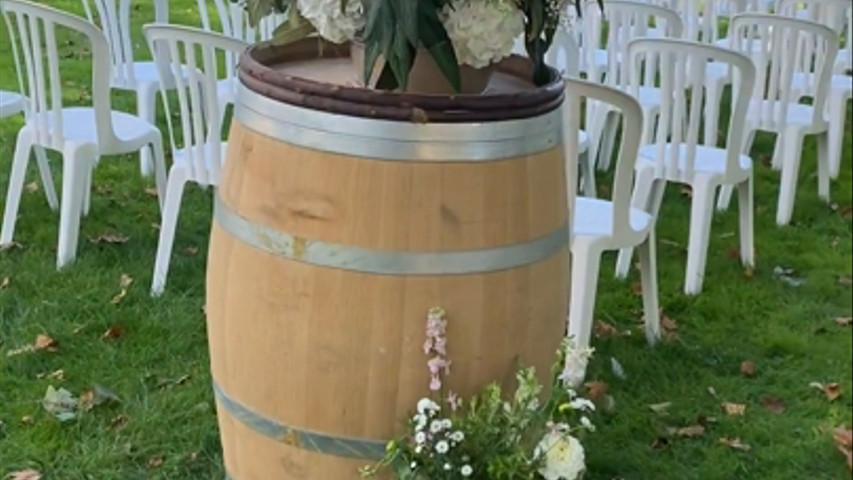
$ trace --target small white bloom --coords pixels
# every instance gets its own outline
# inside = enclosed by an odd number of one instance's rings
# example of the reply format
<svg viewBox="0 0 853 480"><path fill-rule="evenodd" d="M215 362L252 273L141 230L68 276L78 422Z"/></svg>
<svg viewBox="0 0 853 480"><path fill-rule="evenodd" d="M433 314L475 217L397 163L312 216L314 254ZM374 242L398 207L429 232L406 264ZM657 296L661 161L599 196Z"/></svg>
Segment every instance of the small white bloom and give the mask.
<svg viewBox="0 0 853 480"><path fill-rule="evenodd" d="M410 467L413 471L414 470L417 468L417 463L413 461L413 462L410 463Z"/></svg>
<svg viewBox="0 0 853 480"><path fill-rule="evenodd" d="M418 431L415 435L414 439L416 443L416 444L420 445L425 443L427 439L426 433L422 431Z"/></svg>
<svg viewBox="0 0 853 480"><path fill-rule="evenodd" d="M297 0L296 5L300 14L308 20L322 37L334 43L342 43L347 40L352 40L357 32L363 28L366 23L365 6L362 0L347 0L345 9L341 9L341 0Z"/></svg>
<svg viewBox="0 0 853 480"><path fill-rule="evenodd" d="M594 352L593 348L576 348L573 341L568 341L566 345L566 354L564 368L559 377L567 388L577 388L582 384L585 378L588 363Z"/></svg>
<svg viewBox="0 0 853 480"><path fill-rule="evenodd" d="M443 466L443 467L445 471L449 471L452 470L452 465L449 463L445 463Z"/></svg>
<svg viewBox="0 0 853 480"><path fill-rule="evenodd" d="M460 472L463 477L467 477L473 474L473 468L469 465L465 464L467 465L463 465L460 469Z"/></svg>
<svg viewBox="0 0 853 480"><path fill-rule="evenodd" d="M570 408L574 410L589 411L595 411L595 407L594 403L587 399L580 397L570 400L569 404Z"/></svg>
<svg viewBox="0 0 853 480"><path fill-rule="evenodd" d="M443 440L442 440L438 442L437 441L435 448L436 452L440 454L442 454L446 453L449 449L449 445L447 441Z"/></svg>
<svg viewBox="0 0 853 480"><path fill-rule="evenodd" d="M423 446L421 445L417 445L414 450L415 453L418 454L422 453L423 449Z"/></svg>
<svg viewBox="0 0 853 480"><path fill-rule="evenodd" d="M434 433L439 433L443 428L443 422L439 420L433 420L430 425L430 432L436 434Z"/></svg>
<svg viewBox="0 0 853 480"><path fill-rule="evenodd" d="M585 456L583 447L577 439L556 429L546 434L536 447L534 454L538 459L544 457L544 465L539 469L539 473L547 480L578 480L585 469Z"/></svg>
<svg viewBox="0 0 853 480"><path fill-rule="evenodd" d="M451 440L458 443L463 441L465 437L464 433L461 431L455 431L449 436Z"/></svg>
<svg viewBox="0 0 853 480"><path fill-rule="evenodd" d="M595 432L595 427L589 419L588 417L584 416L580 417L580 422L583 427L584 428L591 432Z"/></svg>
<svg viewBox="0 0 853 480"><path fill-rule="evenodd" d="M417 410L418 414L423 415L429 415L440 410L440 406L432 400L428 398L423 398L418 401L417 406Z"/></svg>
<svg viewBox="0 0 853 480"><path fill-rule="evenodd" d="M442 428L446 430L452 428L452 421L449 419L444 419L442 422Z"/></svg>

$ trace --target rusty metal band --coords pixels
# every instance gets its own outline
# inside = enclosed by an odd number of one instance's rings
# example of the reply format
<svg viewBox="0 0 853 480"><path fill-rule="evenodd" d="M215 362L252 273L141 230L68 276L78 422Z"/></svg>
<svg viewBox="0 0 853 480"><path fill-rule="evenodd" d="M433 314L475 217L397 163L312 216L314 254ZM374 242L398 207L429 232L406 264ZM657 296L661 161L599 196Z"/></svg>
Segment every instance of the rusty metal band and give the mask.
<svg viewBox="0 0 853 480"><path fill-rule="evenodd" d="M283 424L275 420L266 417L243 405L227 394L217 383L213 381L213 389L218 405L247 427L269 438L296 448L335 456L371 460L379 460L385 455L387 440L362 439L338 436Z"/></svg>
<svg viewBox="0 0 853 480"><path fill-rule="evenodd" d="M263 136L309 149L333 153L399 162L446 162L463 163L492 161L538 153L559 146L561 142L561 108L532 118L500 121L465 123L417 123L356 117L300 107L277 101L259 94L239 83L234 117L245 127Z"/></svg>
<svg viewBox="0 0 853 480"><path fill-rule="evenodd" d="M493 248L434 252L395 251L368 249L303 238L256 223L231 210L217 194L214 201L214 217L218 225L240 241L271 254L297 261L319 266L367 273L389 275L438 275L469 274L504 270L534 264L550 258L568 244L569 237L568 226L565 224L549 234L529 242Z"/></svg>

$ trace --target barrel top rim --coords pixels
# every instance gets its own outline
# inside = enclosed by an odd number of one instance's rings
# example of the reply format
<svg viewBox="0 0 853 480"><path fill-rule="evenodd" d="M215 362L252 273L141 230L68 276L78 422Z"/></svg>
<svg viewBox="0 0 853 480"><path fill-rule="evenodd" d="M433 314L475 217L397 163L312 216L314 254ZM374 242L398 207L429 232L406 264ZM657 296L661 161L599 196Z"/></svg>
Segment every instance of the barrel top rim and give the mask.
<svg viewBox="0 0 853 480"><path fill-rule="evenodd" d="M272 99L300 107L353 116L389 120L436 123L480 122L533 118L549 112L559 107L563 99L565 85L557 70L551 69L552 81L545 85L524 90L500 93L438 95L378 90L357 86L334 84L283 72L272 67L288 62L315 59L338 59L349 55L349 44L336 45L315 37L300 40L284 46L262 43L252 46L243 53L239 65L239 76L241 83L254 92ZM528 59L517 55L510 55L495 66L499 72L526 79L530 77L532 67Z"/></svg>

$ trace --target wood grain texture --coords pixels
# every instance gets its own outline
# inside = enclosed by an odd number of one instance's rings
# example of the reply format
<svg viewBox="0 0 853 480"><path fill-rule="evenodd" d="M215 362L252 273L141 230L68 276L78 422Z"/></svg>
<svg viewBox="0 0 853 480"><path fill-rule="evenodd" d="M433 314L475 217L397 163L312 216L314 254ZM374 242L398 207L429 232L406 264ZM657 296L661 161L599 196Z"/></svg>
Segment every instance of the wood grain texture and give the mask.
<svg viewBox="0 0 853 480"><path fill-rule="evenodd" d="M449 356L454 363L445 385L466 397L495 380L512 389L518 362L535 366L544 382L565 329L568 291L568 249L541 262L504 271L452 276L386 276L325 268L278 257L242 243L214 224L209 252L207 310L213 379L233 398L263 416L291 426L345 437L387 439L397 434L418 399L428 394L428 372L423 348L426 311L440 305L448 311ZM566 222L566 186L560 150L486 163L389 162L330 154L283 144L234 125L229 143L228 160L219 193L230 208L251 220L301 237L375 249L411 251L438 251L487 248L526 242L554 231ZM220 425L226 462L236 480L268 478L285 479L358 479L357 467L367 463L303 451L262 436L220 411Z"/></svg>

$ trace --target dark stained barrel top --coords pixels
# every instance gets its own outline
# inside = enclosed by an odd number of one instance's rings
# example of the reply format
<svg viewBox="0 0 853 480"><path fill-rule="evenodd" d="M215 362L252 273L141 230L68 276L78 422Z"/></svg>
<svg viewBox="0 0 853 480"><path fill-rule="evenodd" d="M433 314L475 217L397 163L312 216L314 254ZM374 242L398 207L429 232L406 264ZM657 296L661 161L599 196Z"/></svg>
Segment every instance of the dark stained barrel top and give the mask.
<svg viewBox="0 0 853 480"><path fill-rule="evenodd" d="M480 122L528 118L538 116L553 110L561 104L563 97L563 82L559 75L553 70L553 81L537 88L530 80L532 68L528 59L516 55L510 56L499 63L489 85L482 94L434 95L369 89L359 84L357 72L350 58L349 45L335 45L316 38L307 38L284 46L259 44L248 49L241 58L239 76L246 87L266 97L297 106L353 116L390 120L437 123Z"/></svg>

